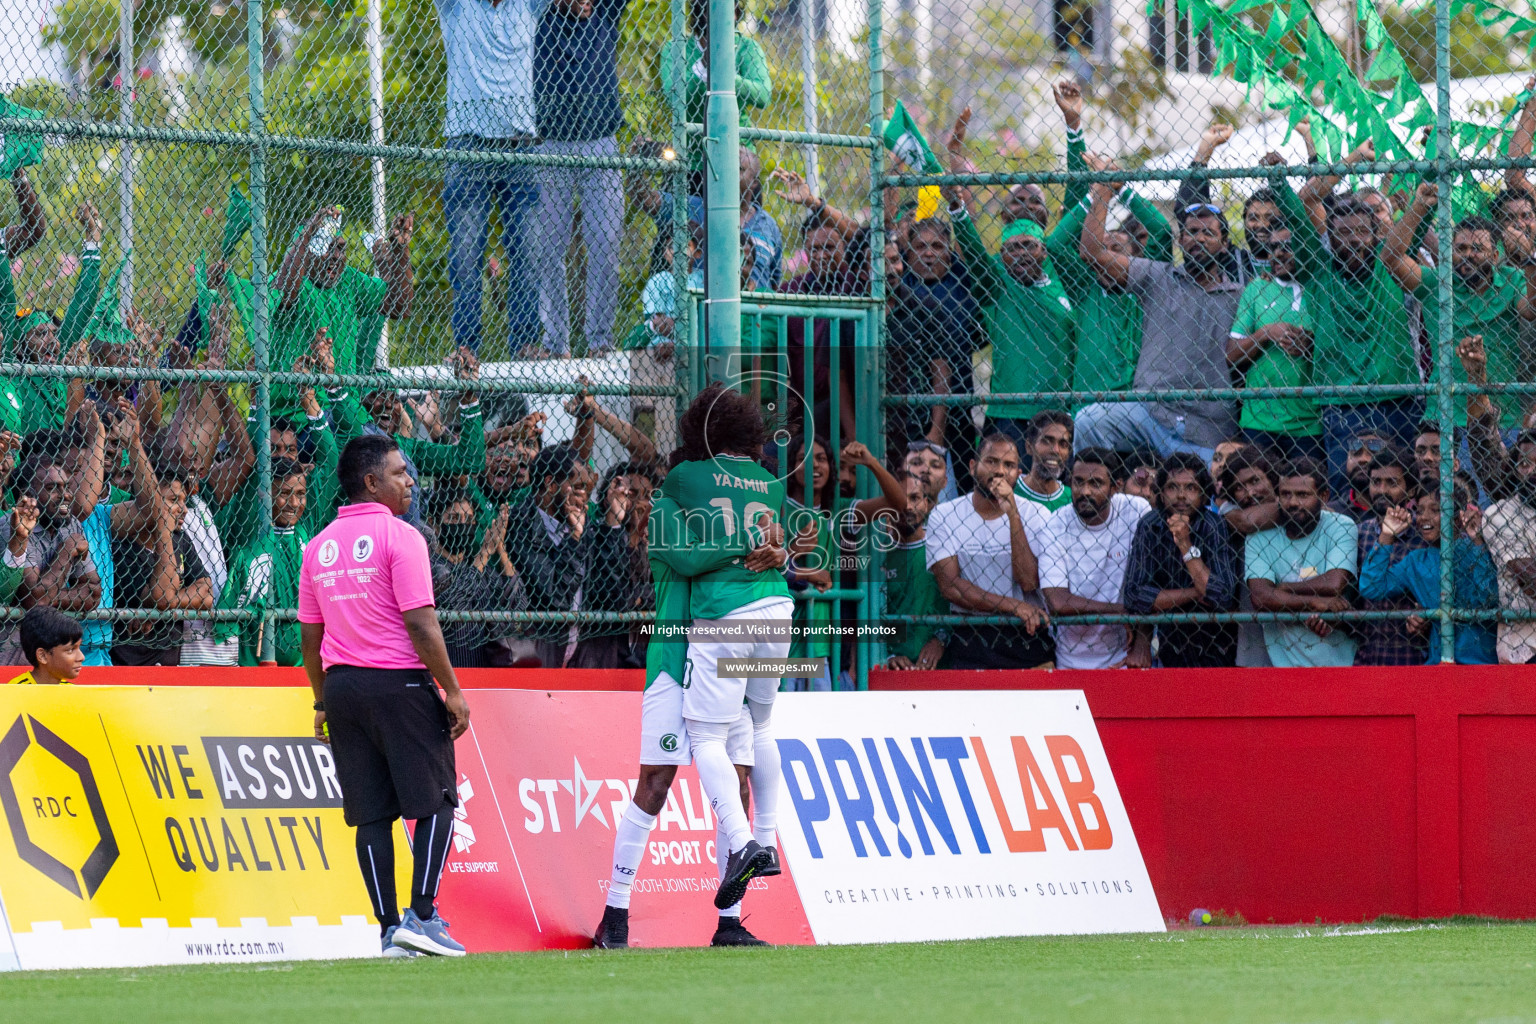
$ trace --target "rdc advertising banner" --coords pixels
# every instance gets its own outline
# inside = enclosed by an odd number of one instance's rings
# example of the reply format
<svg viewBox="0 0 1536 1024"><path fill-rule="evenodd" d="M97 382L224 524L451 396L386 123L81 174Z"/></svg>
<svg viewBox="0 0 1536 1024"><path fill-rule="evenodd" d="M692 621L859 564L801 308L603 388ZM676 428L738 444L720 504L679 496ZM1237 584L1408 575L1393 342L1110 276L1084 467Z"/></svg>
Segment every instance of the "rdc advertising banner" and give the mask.
<svg viewBox="0 0 1536 1024"><path fill-rule="evenodd" d="M313 739L306 688L13 687L0 692L0 969L377 956L378 935L358 873L330 750ZM784 768L778 820L784 875L755 881L742 906L748 926L771 943L843 943L1164 929L1157 903L1087 707L1080 692L784 694L773 713ZM469 690L473 726L457 745L460 809L439 906L471 951L581 947L599 918L610 874L614 825L632 796L638 747L639 693ZM692 768L684 768L658 818L633 890L632 942L642 946L703 945L714 929L716 824ZM403 827L397 845L397 888L408 894L409 854Z"/></svg>

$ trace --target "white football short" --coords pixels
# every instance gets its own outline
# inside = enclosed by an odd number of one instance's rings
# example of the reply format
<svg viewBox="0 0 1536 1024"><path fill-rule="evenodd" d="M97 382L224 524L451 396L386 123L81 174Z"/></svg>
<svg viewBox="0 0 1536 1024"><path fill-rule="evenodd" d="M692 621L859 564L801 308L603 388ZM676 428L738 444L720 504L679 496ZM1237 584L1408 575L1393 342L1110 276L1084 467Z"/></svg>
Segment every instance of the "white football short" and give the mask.
<svg viewBox="0 0 1536 1024"><path fill-rule="evenodd" d="M691 630L683 688L683 716L698 722L731 723L737 720L749 691L754 700L768 704L780 681L775 678L720 677L717 670L720 660L735 658L763 658L782 659L788 656L790 644L786 629L793 616L794 604L790 598L772 598L746 606L721 619L702 622L703 627L757 624L784 627L769 637L754 636L745 631L728 639L708 639L695 642Z"/></svg>
<svg viewBox="0 0 1536 1024"><path fill-rule="evenodd" d="M663 673L644 692L642 706L640 765L684 766L691 762L691 751L683 719L684 690L669 674ZM750 767L755 764L753 726L750 714L744 704L740 707L737 720L732 723L727 739L727 752L733 764Z"/></svg>

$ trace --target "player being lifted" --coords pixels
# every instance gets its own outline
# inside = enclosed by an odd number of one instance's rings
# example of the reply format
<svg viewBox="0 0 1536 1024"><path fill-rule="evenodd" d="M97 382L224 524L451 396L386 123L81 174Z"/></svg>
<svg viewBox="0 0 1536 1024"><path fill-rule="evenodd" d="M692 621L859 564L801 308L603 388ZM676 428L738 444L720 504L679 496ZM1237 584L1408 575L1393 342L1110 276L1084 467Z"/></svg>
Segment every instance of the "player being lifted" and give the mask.
<svg viewBox="0 0 1536 1024"><path fill-rule="evenodd" d="M722 910L737 904L754 876L780 873L775 839L781 758L770 728L771 709L779 687L778 677L725 677L718 672L721 659L783 659L789 652L793 604L787 584L779 571L757 571L736 563L692 577L690 591L691 622L683 692L683 714L696 768L719 825L718 851L726 866L713 902ZM764 516L779 523L785 498L783 483L758 463L768 435L760 407L750 397L715 383L699 394L679 421L679 431L690 454L702 450L704 457L682 462L669 472L662 495L674 499L689 522L699 522L701 536L727 538L756 527ZM752 797L756 808L750 827L726 744L730 728L740 715L744 698L753 723Z"/></svg>
<svg viewBox="0 0 1536 1024"><path fill-rule="evenodd" d="M685 635L657 633L648 645L646 687L642 705L640 765L634 799L615 829L613 868L604 914L592 941L598 948L625 948L628 944L628 912L633 882L645 851L648 836L663 808L678 767L690 763L692 757L683 717L687 641ZM674 499L657 496L650 513L648 551L655 596L656 621L659 625L678 627L690 621L690 579L739 562L751 571L776 571L788 558L782 544L782 529L762 515L762 543L748 550L755 538L746 531L708 540L691 531L681 508ZM742 788L754 760L752 718L743 705L727 739L727 753L736 768ZM763 945L740 924L739 908L726 908L721 914L711 945ZM671 466L705 454L680 448L671 455Z"/></svg>

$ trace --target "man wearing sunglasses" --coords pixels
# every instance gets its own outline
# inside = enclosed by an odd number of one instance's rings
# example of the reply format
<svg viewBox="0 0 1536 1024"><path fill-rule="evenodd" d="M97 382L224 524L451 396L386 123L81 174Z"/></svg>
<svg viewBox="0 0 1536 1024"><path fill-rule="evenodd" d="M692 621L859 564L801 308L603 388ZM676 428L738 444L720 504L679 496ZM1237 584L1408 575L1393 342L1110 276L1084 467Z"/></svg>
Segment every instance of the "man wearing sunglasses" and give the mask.
<svg viewBox="0 0 1536 1024"><path fill-rule="evenodd" d="M1349 484L1347 488L1328 502L1327 509L1346 516L1357 523L1373 514L1369 492L1371 473L1377 456L1390 447L1390 442L1378 433L1367 431L1354 436L1348 443L1345 465L1345 475Z"/></svg>
<svg viewBox="0 0 1536 1024"><path fill-rule="evenodd" d="M1115 286L1123 287L1140 299L1143 311L1141 345L1134 382L1135 391L1171 389L1194 391L1231 388L1232 381L1225 350L1243 287L1224 270L1221 257L1228 247L1228 228L1224 215L1216 206L1197 205L1184 212L1177 238L1184 257L1180 265L1124 255L1109 246L1106 236L1107 208L1118 190L1114 183L1097 183L1092 190L1093 205L1084 226L1080 248L1084 259ZM1078 452L1090 447L1105 447L1123 451L1138 447L1150 448L1163 458L1175 452L1190 452L1209 462L1216 444L1237 432L1233 401L1180 399L1176 401L1097 403L1084 407L1077 416L1075 444Z"/></svg>

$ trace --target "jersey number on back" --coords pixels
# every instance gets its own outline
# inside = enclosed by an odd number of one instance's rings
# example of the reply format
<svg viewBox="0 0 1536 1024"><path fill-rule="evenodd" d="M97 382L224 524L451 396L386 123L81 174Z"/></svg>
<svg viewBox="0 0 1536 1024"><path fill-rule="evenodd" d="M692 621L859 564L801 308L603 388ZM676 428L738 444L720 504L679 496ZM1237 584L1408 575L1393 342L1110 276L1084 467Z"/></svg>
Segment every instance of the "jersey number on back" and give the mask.
<svg viewBox="0 0 1536 1024"><path fill-rule="evenodd" d="M732 499L726 495L710 499L709 504L721 511L724 528L724 534L726 538L733 536L737 528L737 520ZM755 526L760 515L767 514L771 520L775 518L774 511L765 503L754 501L747 503L741 521L747 526Z"/></svg>

